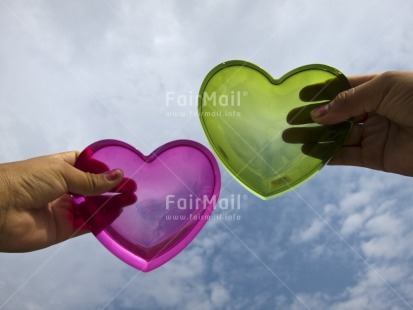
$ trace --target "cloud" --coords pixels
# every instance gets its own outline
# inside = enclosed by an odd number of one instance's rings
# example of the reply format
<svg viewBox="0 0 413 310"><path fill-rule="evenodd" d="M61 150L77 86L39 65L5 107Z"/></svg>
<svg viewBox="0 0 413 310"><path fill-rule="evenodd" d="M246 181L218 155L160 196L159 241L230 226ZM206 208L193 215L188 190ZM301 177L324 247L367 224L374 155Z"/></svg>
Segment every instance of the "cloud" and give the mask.
<svg viewBox="0 0 413 310"><path fill-rule="evenodd" d="M389 212L387 213L381 214L371 219L366 223L365 228L367 234L374 235L402 235L404 228L405 230L404 223L401 219L397 218Z"/></svg>
<svg viewBox="0 0 413 310"><path fill-rule="evenodd" d="M163 143L180 138L192 139L207 144L197 117L169 117L165 114L172 111L197 112L189 97L197 93L205 74L220 61L239 58L253 61L275 76L280 76L295 67L310 63L325 63L336 67L348 75L411 68L413 51L411 5L408 1L377 2L369 1L269 1L187 2L81 1L59 2L47 1L29 2L4 0L0 2L0 97L2 109L0 116L0 161L11 161L71 149L82 149L98 139L115 138L129 142L147 154ZM176 309L270 309L408 309L413 303L412 232L411 179L357 168L326 167L315 177L290 193L265 202L255 198L221 169L226 187L222 195L240 194L248 197L236 212L242 219L234 221L211 221L188 248L166 265L148 274L141 273L127 266L114 257L91 236L79 238L49 249L27 254L0 254L0 305L9 300L3 309L134 309L139 308ZM168 91L188 98L188 104L181 106L166 101ZM225 215L233 211L217 210Z"/></svg>
<svg viewBox="0 0 413 310"><path fill-rule="evenodd" d="M297 232L296 233L292 238L293 241L297 243L304 242L312 240L318 236L321 232L323 228L324 224L318 219L316 219L312 221L312 222L308 227L301 230Z"/></svg>
<svg viewBox="0 0 413 310"><path fill-rule="evenodd" d="M345 236L348 236L360 229L363 228L365 222L372 213L373 212L371 208L365 208L362 212L351 214L346 217L342 225L342 227L340 233Z"/></svg>

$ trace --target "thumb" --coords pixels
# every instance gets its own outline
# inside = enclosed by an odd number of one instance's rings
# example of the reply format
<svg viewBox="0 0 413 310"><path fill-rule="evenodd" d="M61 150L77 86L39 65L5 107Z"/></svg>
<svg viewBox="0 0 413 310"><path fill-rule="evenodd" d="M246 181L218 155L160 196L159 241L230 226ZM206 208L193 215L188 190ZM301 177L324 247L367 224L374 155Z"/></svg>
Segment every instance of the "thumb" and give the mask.
<svg viewBox="0 0 413 310"><path fill-rule="evenodd" d="M67 165L67 169L63 175L66 183L68 192L76 194L84 195L89 196L96 196L111 190L114 187L120 183L123 178L123 172L119 169L115 169L104 173L98 174L91 173L82 171L72 166Z"/></svg>
<svg viewBox="0 0 413 310"><path fill-rule="evenodd" d="M380 83L380 79L374 78L371 80L358 86L339 93L330 103L317 107L311 111L311 117L315 122L328 125L342 122L354 117L370 112L375 111L378 106L383 95L383 88Z"/></svg>

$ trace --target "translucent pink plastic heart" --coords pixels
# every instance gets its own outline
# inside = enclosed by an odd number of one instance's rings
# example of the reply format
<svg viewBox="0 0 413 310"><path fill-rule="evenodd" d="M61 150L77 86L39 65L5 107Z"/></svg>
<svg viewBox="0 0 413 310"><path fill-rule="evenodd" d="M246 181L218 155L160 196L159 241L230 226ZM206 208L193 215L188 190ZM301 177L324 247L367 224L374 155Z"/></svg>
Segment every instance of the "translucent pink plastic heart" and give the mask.
<svg viewBox="0 0 413 310"><path fill-rule="evenodd" d="M101 140L87 147L77 159L75 166L83 171L99 173L117 168L123 169L125 179L110 193L92 197L74 196L73 201L83 219L100 242L116 256L130 265L142 271L151 271L170 260L187 246L203 227L210 216L218 199L220 188L220 174L216 160L209 150L197 142L186 140L179 140L168 143L155 150L151 155L145 156L131 146L123 142L114 140Z"/></svg>

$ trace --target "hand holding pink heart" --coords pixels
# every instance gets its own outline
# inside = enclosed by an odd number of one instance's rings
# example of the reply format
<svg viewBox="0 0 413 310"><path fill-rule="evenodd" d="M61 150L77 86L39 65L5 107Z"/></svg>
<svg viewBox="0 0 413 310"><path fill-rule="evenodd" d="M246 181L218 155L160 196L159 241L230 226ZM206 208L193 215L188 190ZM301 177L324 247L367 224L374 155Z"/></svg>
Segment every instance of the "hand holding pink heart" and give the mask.
<svg viewBox="0 0 413 310"><path fill-rule="evenodd" d="M81 170L96 173L117 168L122 169L125 179L117 188L118 193L108 193L95 197L75 196L74 202L84 219L100 242L114 254L127 263L143 271L153 270L171 259L186 247L199 232L208 219L217 201L220 189L220 179L219 168L213 155L203 146L193 141L181 140L168 143L154 151L151 155L145 156L128 144L114 140L104 140L95 143L85 149L80 155L75 166Z"/></svg>

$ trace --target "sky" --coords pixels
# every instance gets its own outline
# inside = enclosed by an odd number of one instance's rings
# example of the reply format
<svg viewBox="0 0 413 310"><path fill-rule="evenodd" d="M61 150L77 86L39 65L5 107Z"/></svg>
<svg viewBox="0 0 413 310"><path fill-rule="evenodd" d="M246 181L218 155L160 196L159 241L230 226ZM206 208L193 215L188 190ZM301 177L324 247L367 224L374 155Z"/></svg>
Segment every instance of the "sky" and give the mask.
<svg viewBox="0 0 413 310"><path fill-rule="evenodd" d="M197 116L196 97L204 76L216 65L226 60L243 59L259 65L276 77L302 65L320 63L335 67L347 75L413 69L413 0L377 1L329 1L325 0L299 1L112 1L108 0L38 1L0 0L0 162L8 162L70 150L81 150L96 140L112 138L127 142L147 154L166 142L179 139L192 139L209 147ZM305 309L413 309L413 210L411 202L413 183L412 178L353 167L327 167L303 185L275 199L263 201L244 189L222 168L222 197L241 196L241 204L234 210L216 209L214 215L222 214L222 219L211 219L190 245L170 262L150 273L141 273L117 259L90 234L40 251L22 254L0 254L0 309ZM184 107L168 98L168 93L188 98ZM185 111L184 116L169 116L173 111Z"/></svg>

